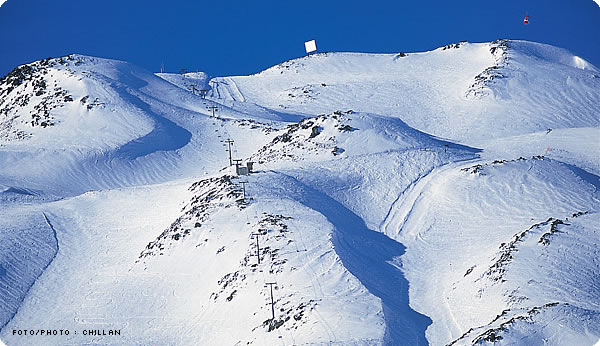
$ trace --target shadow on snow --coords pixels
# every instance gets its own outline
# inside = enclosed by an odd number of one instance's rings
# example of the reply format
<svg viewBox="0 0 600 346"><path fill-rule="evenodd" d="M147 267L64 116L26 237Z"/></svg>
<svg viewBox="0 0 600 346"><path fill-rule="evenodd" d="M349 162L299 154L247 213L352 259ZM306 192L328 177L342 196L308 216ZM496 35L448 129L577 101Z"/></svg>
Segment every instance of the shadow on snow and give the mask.
<svg viewBox="0 0 600 346"><path fill-rule="evenodd" d="M152 111L150 106L139 98L122 88L116 87L120 92L121 96L126 99L152 117L154 123L154 127L152 131L144 136L133 140L120 147L114 154L119 157L131 160L151 154L158 151L170 151L179 149L186 145L190 140L192 136L190 132L171 121L159 115Z"/></svg>
<svg viewBox="0 0 600 346"><path fill-rule="evenodd" d="M298 194L293 197L304 205L324 215L335 228L331 238L336 252L349 272L353 274L371 293L381 299L386 325L384 340L385 345L428 345L425 335L426 328L432 323L430 318L415 311L409 306L408 289L409 285L401 270L393 264L398 257L404 254L406 248L400 243L393 240L381 233L368 229L364 222L361 218L338 202L325 194L311 187L304 184L293 177L278 173L292 180L299 189Z"/></svg>

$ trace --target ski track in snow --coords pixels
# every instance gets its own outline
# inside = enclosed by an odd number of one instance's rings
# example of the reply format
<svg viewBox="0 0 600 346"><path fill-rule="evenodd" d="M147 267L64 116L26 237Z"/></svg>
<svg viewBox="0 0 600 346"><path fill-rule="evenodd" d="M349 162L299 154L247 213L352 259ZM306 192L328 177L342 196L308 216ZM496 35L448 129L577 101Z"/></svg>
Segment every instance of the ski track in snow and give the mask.
<svg viewBox="0 0 600 346"><path fill-rule="evenodd" d="M397 237L402 230L402 226L409 217L413 208L421 196L424 187L428 184L431 179L437 178L445 171L464 166L468 166L479 161L479 158L474 158L470 159L458 160L454 162L436 167L432 169L412 182L396 199L392 204L379 228L382 232L392 238Z"/></svg>

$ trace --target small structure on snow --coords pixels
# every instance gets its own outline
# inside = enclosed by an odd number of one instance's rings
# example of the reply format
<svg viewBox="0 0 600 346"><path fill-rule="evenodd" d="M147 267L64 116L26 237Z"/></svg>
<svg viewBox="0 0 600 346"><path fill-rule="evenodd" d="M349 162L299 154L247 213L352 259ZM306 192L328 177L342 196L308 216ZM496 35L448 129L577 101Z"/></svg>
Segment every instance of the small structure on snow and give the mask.
<svg viewBox="0 0 600 346"><path fill-rule="evenodd" d="M242 165L241 163L242 159L237 159L233 160L235 162L236 170L236 174L239 175L247 175L253 172L253 168L254 162L250 161L246 162L246 166Z"/></svg>

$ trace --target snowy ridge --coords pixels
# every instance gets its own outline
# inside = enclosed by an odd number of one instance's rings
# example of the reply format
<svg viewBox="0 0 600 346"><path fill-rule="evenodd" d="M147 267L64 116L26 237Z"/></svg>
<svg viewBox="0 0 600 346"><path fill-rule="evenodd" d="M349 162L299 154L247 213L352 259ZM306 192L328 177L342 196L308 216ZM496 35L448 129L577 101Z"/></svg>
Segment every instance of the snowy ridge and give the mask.
<svg viewBox="0 0 600 346"><path fill-rule="evenodd" d="M600 86L597 69L585 61L585 69L578 68L573 55L564 50L546 45L522 41L501 40L496 42L479 44L463 43L451 49L440 49L423 53L412 53L402 57L393 54L326 53L312 55L283 63L255 75L212 79L213 95L228 99L240 99L232 95L242 94L245 101L291 112L310 113L330 113L340 108L400 118L411 127L444 138L451 138L476 147L482 140L541 131L548 128L597 127L600 110L597 90ZM472 99L465 96L482 75L489 81L496 74L507 77L495 80L484 89L488 97ZM563 87L566 80L569 88Z"/></svg>
<svg viewBox="0 0 600 346"><path fill-rule="evenodd" d="M494 58L495 62L493 66L487 68L481 73L474 77L475 81L467 90L465 96L468 98L479 98L489 96L493 93L493 84L495 79L500 79L505 77L500 71L508 66L509 55L508 57L509 44L507 40L497 40L499 41L492 42L490 46L490 52Z"/></svg>
<svg viewBox="0 0 600 346"><path fill-rule="evenodd" d="M203 90L208 90L208 84L210 77L206 73L202 72L190 72L186 73L179 74L167 73L157 73L156 75L161 78L168 81L173 84L191 92L200 95Z"/></svg>
<svg viewBox="0 0 600 346"><path fill-rule="evenodd" d="M125 62L75 55L22 65L0 81L0 317L0 338L11 344L224 344L457 345L480 344L593 344L600 339L599 251L600 207L600 76L597 68L562 49L532 42L501 40L488 43L457 42L429 52L389 54L322 53L287 61L254 75L210 78L205 73L153 74ZM80 333L59 338L13 336L12 329L67 328ZM254 173L238 177L229 163L227 140L232 139L231 158L254 163ZM121 335L83 335L83 329L121 329Z"/></svg>
<svg viewBox="0 0 600 346"><path fill-rule="evenodd" d="M13 110L2 124L15 133L24 133L17 141L8 136L0 154L0 161L5 168L3 175L17 187L25 179L30 185L20 187L44 190L43 186L51 186L57 193L66 191L77 194L88 190L155 183L186 175L180 172L201 172L203 168L185 158L214 153L222 144L206 138L233 125L233 131L245 131L246 127L240 127L236 121L225 119L211 120L206 106L214 103L179 88L147 72L123 62L75 55L64 58L53 59L19 67L10 75L19 75L21 70L34 70L45 85L61 85L59 95L50 99L62 102L63 92L68 94L72 100L48 111L48 119L52 119L52 125L32 126L23 110L31 108L30 104L21 106L17 116L12 116L14 109L13 95L29 95L44 91L35 89L36 82L26 80L15 88L13 79L6 77L9 93L6 99ZM206 158L204 169L214 169L215 160ZM230 116L240 118L239 112L231 111ZM179 100L173 105L170 98ZM31 97L32 103L37 97Z"/></svg>

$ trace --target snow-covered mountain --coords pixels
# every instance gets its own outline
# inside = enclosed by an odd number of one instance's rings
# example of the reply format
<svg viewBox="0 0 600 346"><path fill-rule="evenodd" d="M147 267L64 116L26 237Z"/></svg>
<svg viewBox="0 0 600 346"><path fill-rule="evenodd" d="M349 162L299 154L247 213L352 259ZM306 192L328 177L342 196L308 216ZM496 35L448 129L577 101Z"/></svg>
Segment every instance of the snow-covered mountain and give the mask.
<svg viewBox="0 0 600 346"><path fill-rule="evenodd" d="M429 52L388 54L322 53L284 62L255 75L209 78L205 73L153 74L125 62L76 55L44 60L16 68L0 82L0 339L9 345L54 344L271 344L418 345L515 344L592 345L600 340L600 69L562 49L532 42L503 40L487 43L456 43ZM238 176L230 164L227 140L233 140L232 158L255 163L251 174ZM69 335L23 335L22 330L70 330ZM107 335L87 335L97 329Z"/></svg>

